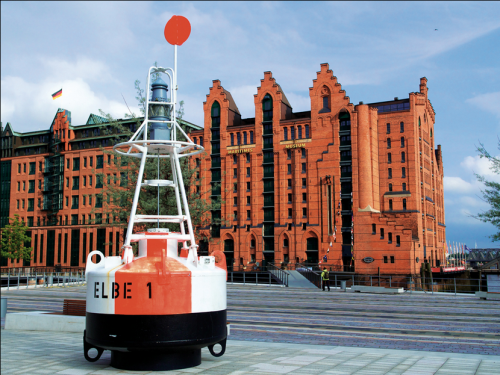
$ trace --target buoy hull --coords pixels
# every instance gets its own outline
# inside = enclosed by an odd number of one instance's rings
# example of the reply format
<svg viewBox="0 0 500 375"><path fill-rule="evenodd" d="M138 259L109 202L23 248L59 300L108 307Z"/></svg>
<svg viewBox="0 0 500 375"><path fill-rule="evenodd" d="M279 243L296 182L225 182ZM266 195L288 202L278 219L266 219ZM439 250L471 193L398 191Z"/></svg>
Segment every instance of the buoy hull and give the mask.
<svg viewBox="0 0 500 375"><path fill-rule="evenodd" d="M160 351L175 348L179 349L200 348L220 342L227 337L226 327L227 317L227 310L173 315L120 315L98 314L86 312L86 339L90 344L107 350L127 352L142 351Z"/></svg>

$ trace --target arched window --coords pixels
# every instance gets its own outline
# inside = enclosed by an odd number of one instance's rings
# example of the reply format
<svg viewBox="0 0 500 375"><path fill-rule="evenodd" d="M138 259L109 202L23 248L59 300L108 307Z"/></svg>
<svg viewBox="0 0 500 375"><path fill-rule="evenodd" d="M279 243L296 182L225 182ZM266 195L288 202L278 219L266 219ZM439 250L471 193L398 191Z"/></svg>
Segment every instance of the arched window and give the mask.
<svg viewBox="0 0 500 375"><path fill-rule="evenodd" d="M284 139L285 141L288 140L288 130L285 126L284 131Z"/></svg>
<svg viewBox="0 0 500 375"><path fill-rule="evenodd" d="M389 138L387 138L387 148L390 149L391 147L391 139Z"/></svg>
<svg viewBox="0 0 500 375"><path fill-rule="evenodd" d="M310 138L309 127L309 125L305 125L305 138Z"/></svg>
<svg viewBox="0 0 500 375"><path fill-rule="evenodd" d="M247 132L245 132L243 133L244 137L244 145L248 144L247 143Z"/></svg>
<svg viewBox="0 0 500 375"><path fill-rule="evenodd" d="M430 136L432 139L433 135L433 132L431 127L430 132Z"/></svg>
<svg viewBox="0 0 500 375"><path fill-rule="evenodd" d="M323 107L319 112L320 113L327 113L331 111L330 108L329 101L330 103L330 91L328 87L327 86L323 86L321 90L321 94Z"/></svg>
<svg viewBox="0 0 500 375"><path fill-rule="evenodd" d="M254 139L253 138L254 132L252 131L250 131L250 144L253 144L254 143Z"/></svg>
<svg viewBox="0 0 500 375"><path fill-rule="evenodd" d="M283 240L283 247L287 247L289 246L289 242L288 238L285 237Z"/></svg>
<svg viewBox="0 0 500 375"><path fill-rule="evenodd" d="M344 110L342 110L339 114L340 130L346 130L350 129L350 114L348 111Z"/></svg>
<svg viewBox="0 0 500 375"><path fill-rule="evenodd" d="M237 145L241 145L241 133L238 132L237 135Z"/></svg>
<svg viewBox="0 0 500 375"><path fill-rule="evenodd" d="M392 155L393 154L389 153L387 155L387 161L389 164L392 163Z"/></svg>
<svg viewBox="0 0 500 375"><path fill-rule="evenodd" d="M405 142L404 137L401 137L401 147L405 147Z"/></svg>
<svg viewBox="0 0 500 375"><path fill-rule="evenodd" d="M291 127L290 130L291 128L291 140L294 140L295 138L295 127Z"/></svg>
<svg viewBox="0 0 500 375"><path fill-rule="evenodd" d="M212 123L212 127L216 127L216 128L220 127L220 104L216 101L215 101L212 106L211 111Z"/></svg>
<svg viewBox="0 0 500 375"><path fill-rule="evenodd" d="M419 116L418 123L419 129L421 126L421 120Z"/></svg>
<svg viewBox="0 0 500 375"><path fill-rule="evenodd" d="M263 121L272 121L273 113L273 105L271 96L267 93L262 103L263 109Z"/></svg>
<svg viewBox="0 0 500 375"><path fill-rule="evenodd" d="M390 183L388 187L389 187L389 192L392 192L393 190L392 183Z"/></svg>
<svg viewBox="0 0 500 375"><path fill-rule="evenodd" d="M302 139L302 126L299 125L298 128L298 139Z"/></svg>
<svg viewBox="0 0 500 375"><path fill-rule="evenodd" d="M402 152L401 155L401 162L404 163L405 161L405 152Z"/></svg>
<svg viewBox="0 0 500 375"><path fill-rule="evenodd" d="M403 133L404 131L404 122L400 122L400 132Z"/></svg>
<svg viewBox="0 0 500 375"><path fill-rule="evenodd" d="M234 133L232 133L230 134L231 142L231 146L235 145L234 144Z"/></svg>

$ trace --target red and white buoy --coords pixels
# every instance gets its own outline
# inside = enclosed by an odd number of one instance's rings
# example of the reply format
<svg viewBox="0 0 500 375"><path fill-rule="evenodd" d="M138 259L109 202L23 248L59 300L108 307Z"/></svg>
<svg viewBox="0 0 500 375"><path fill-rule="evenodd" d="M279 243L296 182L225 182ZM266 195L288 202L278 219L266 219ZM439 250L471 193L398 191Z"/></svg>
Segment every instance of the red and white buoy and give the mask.
<svg viewBox="0 0 500 375"><path fill-rule="evenodd" d="M173 16L165 28L165 37L174 47L174 68L150 67L147 85L154 91L147 91L145 120L129 141L116 145L113 150L120 154L141 159L141 163L122 255L106 257L99 251L93 251L88 255L86 272L87 286L86 329L84 335L84 354L86 359L92 362L98 360L104 350L111 350L111 365L117 368L132 370L169 370L195 366L201 364L201 348L207 347L215 357L224 354L228 330L226 312L226 289L227 271L224 253L218 251L209 256L198 256L179 160L202 152L204 147L194 144L176 122L177 48L188 38L190 31L189 21L182 16ZM142 187L158 187L158 198L162 189L173 189L177 202L177 214L171 215L137 215L137 207ZM146 158L155 158L159 161L168 161L172 169L172 180L161 180L159 174L157 180L143 180ZM158 228L149 229L145 232L133 233L135 223L158 223ZM175 233L160 227L160 223L179 223L181 232ZM153 74L166 76L166 82L159 78L151 85L150 79ZM138 253L134 255L131 244L138 241ZM218 354L213 350L216 344L222 345ZM169 84L173 93L168 98L167 93ZM97 356L91 356L92 349L97 352ZM178 131L183 139L178 141Z"/></svg>

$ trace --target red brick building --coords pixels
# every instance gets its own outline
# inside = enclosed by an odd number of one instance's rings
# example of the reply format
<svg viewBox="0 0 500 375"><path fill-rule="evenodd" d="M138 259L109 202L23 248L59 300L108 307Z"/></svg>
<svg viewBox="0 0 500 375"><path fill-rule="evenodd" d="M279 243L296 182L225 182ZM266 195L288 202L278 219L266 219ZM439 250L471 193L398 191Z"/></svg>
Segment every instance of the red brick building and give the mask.
<svg viewBox="0 0 500 375"><path fill-rule="evenodd" d="M215 80L204 104L204 129L190 133L197 143L203 142L209 156L199 161L200 176L207 200L220 196L223 203L221 209L211 212L212 218L222 218L222 224L201 229L213 239L201 245L225 251L227 257L234 259L234 268L241 268L255 262L293 263L306 261L317 263L329 250L327 263L338 267L354 265L356 273L376 273L379 267L382 274L416 274L425 258L435 266L443 259L443 248L446 239L443 194L443 171L441 147L434 144L435 113L428 98L427 79L421 77L419 91L410 93L408 98L365 104L353 105L327 64L322 64L309 90L311 111L294 113L283 91L270 72L265 72L254 98L255 118L242 119L237 106L230 93L223 88L220 81Z"/></svg>
<svg viewBox="0 0 500 375"><path fill-rule="evenodd" d="M113 218L102 211L102 183L99 176L115 183L120 179L116 168L117 158L101 150L112 150L112 141L118 131L103 118L91 113L86 124L75 126L71 125L71 111L59 108L48 130L23 133L16 132L10 123L0 127L1 163L0 205L0 229L8 223L8 218L17 214L30 228L28 233L31 237L32 261L25 262L2 259L2 267L52 267L58 265L62 267L85 267L86 258L90 251L99 250L107 256L120 254L123 238L123 229L113 225ZM126 119L119 121L121 125L135 132L137 124L135 120ZM195 125L182 120L180 121L190 129L202 129Z"/></svg>

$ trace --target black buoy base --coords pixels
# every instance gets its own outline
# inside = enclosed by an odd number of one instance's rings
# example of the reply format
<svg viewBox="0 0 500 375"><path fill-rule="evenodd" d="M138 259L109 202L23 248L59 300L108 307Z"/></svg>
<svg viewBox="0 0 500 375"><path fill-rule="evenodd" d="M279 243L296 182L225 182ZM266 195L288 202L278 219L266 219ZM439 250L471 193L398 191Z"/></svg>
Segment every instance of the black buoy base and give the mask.
<svg viewBox="0 0 500 375"><path fill-rule="evenodd" d="M176 350L162 351L137 351L131 352L111 351L111 366L118 369L144 371L164 371L188 368L197 366L201 364L201 349L197 348L191 349Z"/></svg>

